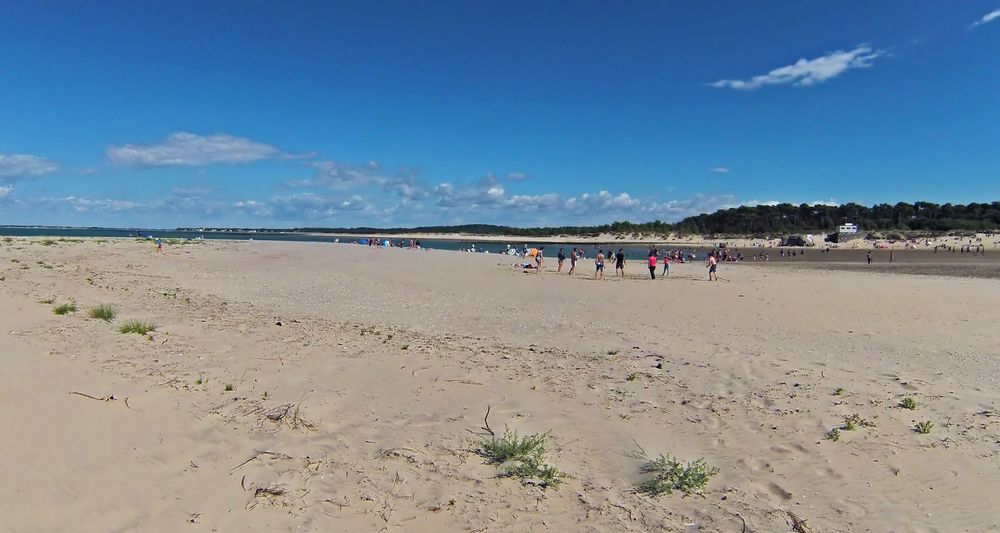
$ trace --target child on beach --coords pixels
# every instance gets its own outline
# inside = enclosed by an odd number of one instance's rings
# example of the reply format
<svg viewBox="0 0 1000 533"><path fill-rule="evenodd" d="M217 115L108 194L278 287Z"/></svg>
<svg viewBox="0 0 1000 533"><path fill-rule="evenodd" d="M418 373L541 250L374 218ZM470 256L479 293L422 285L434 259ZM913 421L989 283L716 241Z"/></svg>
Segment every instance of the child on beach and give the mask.
<svg viewBox="0 0 1000 533"><path fill-rule="evenodd" d="M156 246L157 250L158 253L162 252L162 240L158 238L155 241Z"/></svg>
<svg viewBox="0 0 1000 533"><path fill-rule="evenodd" d="M718 281L717 270L718 260L714 251L709 254L708 262L709 276L709 281Z"/></svg>
<svg viewBox="0 0 1000 533"><path fill-rule="evenodd" d="M670 255L669 253L664 255L663 262L663 269L662 276L665 277L668 275L669 269L670 259Z"/></svg>

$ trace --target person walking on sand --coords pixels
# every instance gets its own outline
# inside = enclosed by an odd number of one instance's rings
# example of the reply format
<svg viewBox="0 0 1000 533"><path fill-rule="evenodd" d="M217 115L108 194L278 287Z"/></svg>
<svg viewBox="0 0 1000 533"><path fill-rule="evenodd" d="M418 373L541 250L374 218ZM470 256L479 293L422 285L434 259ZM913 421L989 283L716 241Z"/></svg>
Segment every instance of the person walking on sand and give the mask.
<svg viewBox="0 0 1000 533"><path fill-rule="evenodd" d="M557 257L557 273L560 273L564 263L566 256L563 248L560 248Z"/></svg>
<svg viewBox="0 0 1000 533"><path fill-rule="evenodd" d="M157 238L155 241L157 252L162 252L163 247L161 238Z"/></svg>
<svg viewBox="0 0 1000 533"><path fill-rule="evenodd" d="M648 258L648 266L650 274L651 279L656 280L655 273L657 265L657 256L654 251L651 250L650 254Z"/></svg>
<svg viewBox="0 0 1000 533"><path fill-rule="evenodd" d="M536 269L536 274L540 273L542 267L543 257L543 253L544 247L542 246L537 249L537 253L535 256Z"/></svg>
<svg viewBox="0 0 1000 533"><path fill-rule="evenodd" d="M615 256L616 270L616 276L620 276L624 279L625 254L621 247Z"/></svg>
<svg viewBox="0 0 1000 533"><path fill-rule="evenodd" d="M868 265L872 264L872 251L869 250L867 253L867 263Z"/></svg>
<svg viewBox="0 0 1000 533"><path fill-rule="evenodd" d="M892 263L893 263L894 257L894 250L890 250L889 258L889 262Z"/></svg>
<svg viewBox="0 0 1000 533"><path fill-rule="evenodd" d="M718 260L714 251L709 254L708 261L709 281L718 281L717 272Z"/></svg>
<svg viewBox="0 0 1000 533"><path fill-rule="evenodd" d="M661 276L663 277L667 277L669 272L670 258L670 254L665 252L663 260L663 270Z"/></svg>
<svg viewBox="0 0 1000 533"><path fill-rule="evenodd" d="M574 273L577 261L579 257L578 255L577 248L574 247L571 252L570 257L570 267L567 275L571 275Z"/></svg>
<svg viewBox="0 0 1000 533"><path fill-rule="evenodd" d="M603 253L603 249L599 250L595 259L595 271L594 280L603 279L604 269L604 263L605 257Z"/></svg>

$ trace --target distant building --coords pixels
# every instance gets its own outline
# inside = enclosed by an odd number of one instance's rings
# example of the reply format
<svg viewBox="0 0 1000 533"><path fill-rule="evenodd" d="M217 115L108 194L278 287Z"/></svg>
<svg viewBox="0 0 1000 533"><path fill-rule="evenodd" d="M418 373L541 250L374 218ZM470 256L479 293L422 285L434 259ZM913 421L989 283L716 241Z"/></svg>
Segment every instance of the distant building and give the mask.
<svg viewBox="0 0 1000 533"><path fill-rule="evenodd" d="M861 237L860 229L856 224L848 222L838 227L837 232L831 234L827 237L827 241L836 243L840 243Z"/></svg>

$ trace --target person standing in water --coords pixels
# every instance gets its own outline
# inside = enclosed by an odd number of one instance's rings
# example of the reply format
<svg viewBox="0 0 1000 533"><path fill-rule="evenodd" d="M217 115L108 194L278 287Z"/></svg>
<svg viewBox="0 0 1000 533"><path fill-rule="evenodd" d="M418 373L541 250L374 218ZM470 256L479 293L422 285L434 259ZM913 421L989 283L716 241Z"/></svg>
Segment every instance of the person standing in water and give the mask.
<svg viewBox="0 0 1000 533"><path fill-rule="evenodd" d="M616 270L616 276L620 275L624 279L625 254L621 247L615 256Z"/></svg>
<svg viewBox="0 0 1000 533"><path fill-rule="evenodd" d="M709 281L718 281L717 272L718 260L714 251L709 254L708 261L709 277Z"/></svg>
<svg viewBox="0 0 1000 533"><path fill-rule="evenodd" d="M595 259L595 271L594 280L603 279L604 267L604 263L605 257L602 250L603 249L599 250Z"/></svg>

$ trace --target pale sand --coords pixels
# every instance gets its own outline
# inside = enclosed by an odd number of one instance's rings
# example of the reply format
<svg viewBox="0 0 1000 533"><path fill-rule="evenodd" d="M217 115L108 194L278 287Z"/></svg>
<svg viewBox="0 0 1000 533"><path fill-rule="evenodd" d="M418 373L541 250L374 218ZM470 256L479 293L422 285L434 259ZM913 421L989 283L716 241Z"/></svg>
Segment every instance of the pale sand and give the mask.
<svg viewBox="0 0 1000 533"><path fill-rule="evenodd" d="M741 531L790 531L790 510L818 531L982 531L1000 528L1000 281L722 265L720 283L707 283L702 264L674 265L669 280L644 281L644 265L630 262L630 280L591 282L592 261L583 261L576 279L563 275L522 273L497 256L281 242L216 242L170 247L162 254L130 240L42 245L38 239L0 243L0 365L0 531L648 531ZM550 462L568 475L562 486L546 489L496 477L499 471L471 451L472 432L479 432L489 404L491 427L552 433ZM645 497L630 490L640 477L636 443L652 454L668 452L688 461L702 457L720 469L704 497ZM301 404L300 416L317 424L313 431L270 421L264 413L285 403ZM855 412L877 426L842 432L840 442L824 440L824 433ZM159 327L150 339L114 331L126 319L153 320ZM86 318L85 309L100 302L120 308L114 324ZM76 300L81 312L58 317L39 299ZM273 482L285 485L287 496L254 499L253 490ZM911 430L916 420L935 421L930 436ZM907 395L920 402L916 412L895 407ZM69 394L71 390L116 400L104 402ZM266 455L236 467L263 449L283 455Z"/></svg>

